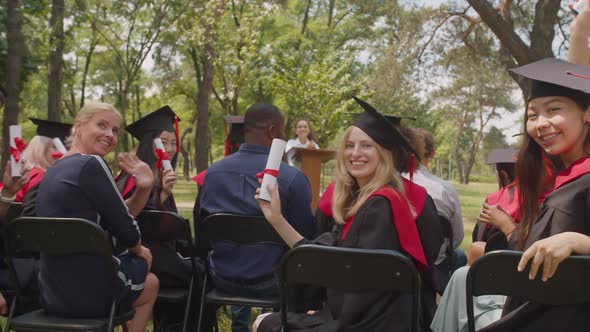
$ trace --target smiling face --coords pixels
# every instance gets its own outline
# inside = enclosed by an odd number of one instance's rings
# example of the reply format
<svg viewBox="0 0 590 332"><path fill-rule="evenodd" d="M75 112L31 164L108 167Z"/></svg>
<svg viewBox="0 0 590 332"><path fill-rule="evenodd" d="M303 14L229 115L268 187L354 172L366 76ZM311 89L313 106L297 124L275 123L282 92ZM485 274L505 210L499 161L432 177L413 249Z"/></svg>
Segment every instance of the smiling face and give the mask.
<svg viewBox="0 0 590 332"><path fill-rule="evenodd" d="M579 106L570 98L557 96L535 98L530 101L527 111L526 129L529 136L547 153L553 156L560 156L564 163L568 165L585 155L584 148L584 144L588 131L587 123L590 122L590 112L581 110Z"/></svg>
<svg viewBox="0 0 590 332"><path fill-rule="evenodd" d="M307 141L310 131L308 122L305 120L301 120L297 122L296 127L296 134L301 142L304 143Z"/></svg>
<svg viewBox="0 0 590 332"><path fill-rule="evenodd" d="M95 113L87 122L82 122L77 120L75 124L76 144L78 152L86 154L92 154L104 156L110 152L117 142L121 119L118 113L107 110Z"/></svg>
<svg viewBox="0 0 590 332"><path fill-rule="evenodd" d="M176 154L176 146L177 142L175 133L173 132L163 131L159 136L161 140L164 147L164 149L170 160L172 160Z"/></svg>
<svg viewBox="0 0 590 332"><path fill-rule="evenodd" d="M360 187L362 187L369 182L374 175L380 160L379 154L376 147L376 143L363 131L357 127L353 127L348 136L345 143L345 147L343 156L346 169L356 180Z"/></svg>

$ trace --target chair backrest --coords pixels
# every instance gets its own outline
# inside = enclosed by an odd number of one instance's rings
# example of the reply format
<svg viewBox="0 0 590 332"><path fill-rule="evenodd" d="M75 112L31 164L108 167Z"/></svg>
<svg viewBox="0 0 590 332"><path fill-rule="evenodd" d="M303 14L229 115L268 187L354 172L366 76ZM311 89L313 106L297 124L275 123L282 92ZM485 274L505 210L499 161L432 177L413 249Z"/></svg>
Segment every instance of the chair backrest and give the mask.
<svg viewBox="0 0 590 332"><path fill-rule="evenodd" d="M284 242L275 230L263 216L248 216L224 213L218 213L207 216L200 224L198 231L202 232L202 237L210 241L217 241L222 240L234 242L239 244L262 243L271 243L284 245Z"/></svg>
<svg viewBox="0 0 590 332"><path fill-rule="evenodd" d="M10 221L15 219L21 216L23 209L23 203L19 202L13 202L9 205L6 216L6 221Z"/></svg>
<svg viewBox="0 0 590 332"><path fill-rule="evenodd" d="M12 257L34 253L43 253L51 255L90 254L105 256L112 256L112 248L106 237L106 233L96 224L87 220L75 218L20 217L9 223L5 226L5 243L7 254Z"/></svg>
<svg viewBox="0 0 590 332"><path fill-rule="evenodd" d="M19 283L13 262L14 258L23 257L27 258L36 257L40 253L56 256L60 256L76 254L87 254L101 256L111 261L112 247L106 237L106 233L96 224L87 220L74 218L19 217L11 222L7 223L4 229L4 241L5 253L12 277L17 286L17 291L20 295L23 286ZM116 272L113 264L112 274L112 282L116 285Z"/></svg>
<svg viewBox="0 0 590 332"><path fill-rule="evenodd" d="M286 285L297 283L315 285L347 291L398 291L413 294L413 331L418 331L420 310L420 276L414 264L408 258L397 252L390 250L374 250L313 245L302 245L287 252L283 257L280 264L279 281L281 296L281 312L284 326L286 330L286 295Z"/></svg>
<svg viewBox="0 0 590 332"><path fill-rule="evenodd" d="M192 241L192 237L188 221L178 214L170 211L150 210L144 210L137 216L136 220L140 229L142 238L145 241L158 242L178 240Z"/></svg>
<svg viewBox="0 0 590 332"><path fill-rule="evenodd" d="M590 303L590 288L579 286L585 284L590 278L590 256L571 256L561 262L554 276L544 283L541 279L542 270L538 272L537 276L533 281L528 278L529 265L523 272L516 271L523 252L505 250L491 251L480 258L469 268L466 287L468 322L469 331L475 331L473 308L473 296L488 295L504 295L516 297L542 304L555 305L560 305L584 303Z"/></svg>

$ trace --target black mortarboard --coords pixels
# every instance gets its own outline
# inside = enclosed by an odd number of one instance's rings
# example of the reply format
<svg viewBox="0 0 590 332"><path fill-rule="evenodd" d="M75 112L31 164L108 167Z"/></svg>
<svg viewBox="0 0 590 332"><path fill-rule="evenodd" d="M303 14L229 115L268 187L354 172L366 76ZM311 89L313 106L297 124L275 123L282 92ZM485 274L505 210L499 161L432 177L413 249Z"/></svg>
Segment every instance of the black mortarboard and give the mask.
<svg viewBox="0 0 590 332"><path fill-rule="evenodd" d="M383 147L389 150L393 150L397 146L401 145L413 152L412 147L403 134L399 131L398 127L395 126L383 115L372 106L364 101L354 96L352 96L355 100L365 111L357 116L356 119L350 124L361 129L376 142Z"/></svg>
<svg viewBox="0 0 590 332"><path fill-rule="evenodd" d="M518 151L513 148L507 148L505 149L493 149L487 154L486 161L487 164L510 163L516 163L516 156L518 155Z"/></svg>
<svg viewBox="0 0 590 332"><path fill-rule="evenodd" d="M70 135L72 124L58 122L29 117L29 121L30 120L37 126L36 131L36 135L43 136L50 138L60 138L61 141L64 142L66 138Z"/></svg>
<svg viewBox="0 0 590 332"><path fill-rule="evenodd" d="M415 121L416 119L416 118L404 116L390 115L386 115L388 114L384 115L385 118L394 125L399 127L400 125L401 127L401 121L402 119L406 119Z"/></svg>
<svg viewBox="0 0 590 332"><path fill-rule="evenodd" d="M155 111L154 111L130 124L124 129L138 140L141 140L143 136L149 132L154 131L160 132L163 131L176 132L175 125L175 116L180 121L172 109L167 105Z"/></svg>
<svg viewBox="0 0 590 332"><path fill-rule="evenodd" d="M556 96L562 96L577 100L584 100L590 98L590 68L580 65L573 64L553 58L548 58L510 70L515 73L531 80L531 85L530 94L527 100L530 100L541 97Z"/></svg>

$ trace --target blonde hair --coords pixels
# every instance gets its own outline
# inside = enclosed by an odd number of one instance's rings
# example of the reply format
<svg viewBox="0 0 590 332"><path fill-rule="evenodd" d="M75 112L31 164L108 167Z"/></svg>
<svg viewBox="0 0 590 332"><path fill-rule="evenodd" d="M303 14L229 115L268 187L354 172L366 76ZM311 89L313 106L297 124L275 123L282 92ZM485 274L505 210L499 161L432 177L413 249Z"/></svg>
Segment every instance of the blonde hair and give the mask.
<svg viewBox="0 0 590 332"><path fill-rule="evenodd" d="M346 162L344 154L346 146L346 142L351 132L355 127L349 126L345 131L340 141L336 156L335 179L336 181L332 203L332 209L335 221L340 224L344 224L347 219L356 214L361 205L366 201L371 194L382 187L387 184L392 184L395 189L400 192L404 193L402 182L395 167L393 157L390 151L373 141L379 156L380 160L370 181L362 188L360 188L355 178L350 174L346 168Z"/></svg>
<svg viewBox="0 0 590 332"><path fill-rule="evenodd" d="M53 160L47 160L46 156L49 149L53 144L52 139L44 136L35 135L30 141L25 149L22 154L23 168L29 170L36 167L41 169L45 171L49 167L53 164Z"/></svg>
<svg viewBox="0 0 590 332"><path fill-rule="evenodd" d="M122 118L121 114L115 109L113 105L107 103L91 101L86 101L84 105L77 114L75 118L74 123L71 130L71 135L67 138L65 143L67 146L71 146L75 137L75 133L76 123L79 122L82 124L87 123L94 115L103 111L110 111L118 115L121 120Z"/></svg>

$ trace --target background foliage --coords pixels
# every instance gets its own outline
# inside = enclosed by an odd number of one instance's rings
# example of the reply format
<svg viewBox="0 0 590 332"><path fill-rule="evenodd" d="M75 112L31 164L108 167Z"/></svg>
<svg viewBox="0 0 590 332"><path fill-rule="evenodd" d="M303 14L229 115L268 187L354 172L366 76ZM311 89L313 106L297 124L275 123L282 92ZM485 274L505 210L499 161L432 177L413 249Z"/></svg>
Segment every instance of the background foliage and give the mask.
<svg viewBox="0 0 590 332"><path fill-rule="evenodd" d="M441 175L467 184L470 178L491 177L490 169L482 162L489 149L508 146L506 137L519 131L513 124L498 121L523 107L521 91L526 94L526 86L508 75L507 69L549 56L562 55L567 49L567 25L572 18L559 1L493 0L430 1L425 6L415 1L373 0L160 0L96 1L76 0L30 1L4 0L0 3L0 84L10 95L1 97L3 128L16 122L23 125L26 138L33 135L33 126L25 119L30 116L46 118L49 113L49 100L59 98L58 118L70 123L85 100L100 100L114 104L124 115L128 123L168 103L180 116L183 154L180 161L187 177L223 156L223 116L243 114L249 105L262 101L274 103L286 113L289 135L293 135L292 124L299 118L309 118L320 146L330 148L358 108L349 96L356 95L367 100L384 113L414 117L416 121L404 120L406 125L430 129L436 137L437 157L432 167ZM48 56L57 51L55 38L63 42L63 66ZM54 6L63 6L63 33L55 29L60 17L51 17ZM125 135L120 138L117 151L132 149L136 143ZM11 31L20 33L21 49L8 42ZM49 68L62 67L62 77L49 79ZM10 64L10 59L21 59L18 74ZM2 160L6 157L6 131L3 131ZM20 25L8 19L13 10L21 21ZM51 95L51 85L60 85L59 96Z"/></svg>

